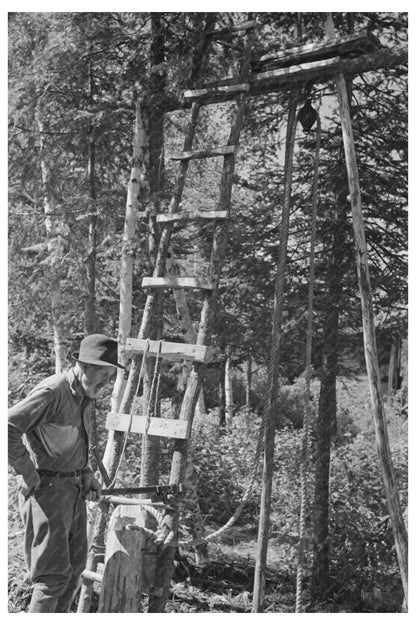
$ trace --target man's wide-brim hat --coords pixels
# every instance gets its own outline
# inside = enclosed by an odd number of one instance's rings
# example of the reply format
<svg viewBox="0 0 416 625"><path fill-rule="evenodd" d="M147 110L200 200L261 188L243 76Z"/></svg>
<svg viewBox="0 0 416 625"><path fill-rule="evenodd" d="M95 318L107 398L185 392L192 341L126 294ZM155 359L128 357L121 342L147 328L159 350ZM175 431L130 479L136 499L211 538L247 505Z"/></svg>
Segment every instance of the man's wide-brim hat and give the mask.
<svg viewBox="0 0 416 625"><path fill-rule="evenodd" d="M92 334L85 337L81 342L79 352L74 352L73 357L77 360L84 363L102 366L111 366L125 369L125 367L118 362L118 344L116 340L102 334Z"/></svg>

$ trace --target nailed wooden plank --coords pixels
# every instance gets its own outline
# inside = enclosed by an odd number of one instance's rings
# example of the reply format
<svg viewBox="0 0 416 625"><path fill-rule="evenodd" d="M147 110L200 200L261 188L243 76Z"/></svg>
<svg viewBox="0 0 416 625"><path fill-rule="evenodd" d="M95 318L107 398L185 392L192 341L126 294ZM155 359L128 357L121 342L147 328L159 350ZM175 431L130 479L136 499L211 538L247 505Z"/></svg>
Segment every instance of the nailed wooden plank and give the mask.
<svg viewBox="0 0 416 625"><path fill-rule="evenodd" d="M158 418L151 418L147 432L148 435L168 438L187 439L189 434L190 422L182 420ZM132 421L130 430L132 433L145 434L147 425L147 419L145 416L135 415L131 418L130 414L118 413L107 413L106 429L127 432Z"/></svg>
<svg viewBox="0 0 416 625"><path fill-rule="evenodd" d="M222 94L226 94L229 98L229 96L244 92L249 92L251 86L247 83L242 84L226 85L221 85L215 86L210 89L210 92L221 95ZM203 89L185 90L182 96L186 99L194 99L202 96L206 93L206 89L202 88Z"/></svg>
<svg viewBox="0 0 416 625"><path fill-rule="evenodd" d="M325 59L336 56L343 56L372 51L380 47L380 43L376 37L365 31L342 37L335 37L323 42L310 43L281 50L262 55L259 59L253 60L252 67L255 71L259 71L266 65L272 66L276 69L279 67Z"/></svg>
<svg viewBox="0 0 416 625"><path fill-rule="evenodd" d="M225 146L219 146L212 148L204 150L192 151L185 151L181 154L172 156L171 155L170 160L177 160L181 161L186 160L191 160L207 158L230 155L235 153L237 146L231 145Z"/></svg>
<svg viewBox="0 0 416 625"><path fill-rule="evenodd" d="M207 346L201 345L152 340L128 338L125 344L125 351L132 353L142 354L146 351L149 356L155 357L159 354L164 359L173 361L184 360L206 363L210 362L213 356L213 349Z"/></svg>
<svg viewBox="0 0 416 625"><path fill-rule="evenodd" d="M160 288L158 289L167 288L180 289L184 288L191 289L195 289L212 290L213 286L211 281L207 279L203 279L195 277L164 276L166 277L153 277L143 278L142 283L142 288Z"/></svg>
<svg viewBox="0 0 416 625"><path fill-rule="evenodd" d="M157 222L170 222L183 220L204 219L209 219L213 220L222 219L227 219L229 216L228 211L200 211L197 210L193 211L187 211L172 213L159 214L155 217Z"/></svg>
<svg viewBox="0 0 416 625"><path fill-rule="evenodd" d="M340 57L334 57L334 58L295 65L263 72L252 75L251 80L252 84L260 83L264 83L269 80L276 81L289 76L293 76L301 74L310 76L317 75L325 68L326 69L330 68L335 69L339 67Z"/></svg>
<svg viewBox="0 0 416 625"><path fill-rule="evenodd" d="M221 29L215 29L206 33L215 37L230 34L228 33L238 32L244 30L249 30L247 29L258 27L259 23L255 20L248 20L250 21L242 22L241 24L228 27L225 27Z"/></svg>

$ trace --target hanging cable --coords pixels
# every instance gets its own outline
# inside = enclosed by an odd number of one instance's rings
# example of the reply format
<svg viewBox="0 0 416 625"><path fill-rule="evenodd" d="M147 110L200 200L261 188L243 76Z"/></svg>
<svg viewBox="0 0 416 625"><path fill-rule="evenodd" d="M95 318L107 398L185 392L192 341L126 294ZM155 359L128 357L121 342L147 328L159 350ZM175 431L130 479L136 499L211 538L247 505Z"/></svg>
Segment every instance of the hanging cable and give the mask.
<svg viewBox="0 0 416 625"><path fill-rule="evenodd" d="M321 124L319 114L316 119L317 123L312 194L310 250L310 261L308 295L307 329L306 336L305 364L304 407L301 470L301 498L300 507L298 561L296 585L296 600L295 613L302 612L302 585L306 563L306 520L307 498L307 483L309 456L309 433L311 417L311 402L310 398L311 390L312 364L313 307L315 267L316 224L317 212L321 132Z"/></svg>
<svg viewBox="0 0 416 625"><path fill-rule="evenodd" d="M147 436L150 425L151 419L151 410L152 400L154 392L155 382L156 384L156 391L154 401L155 406L158 398L159 388L161 373L161 368L159 365L160 356L161 352L162 342L163 341L159 340L158 345L152 380L146 411L146 422L144 436Z"/></svg>

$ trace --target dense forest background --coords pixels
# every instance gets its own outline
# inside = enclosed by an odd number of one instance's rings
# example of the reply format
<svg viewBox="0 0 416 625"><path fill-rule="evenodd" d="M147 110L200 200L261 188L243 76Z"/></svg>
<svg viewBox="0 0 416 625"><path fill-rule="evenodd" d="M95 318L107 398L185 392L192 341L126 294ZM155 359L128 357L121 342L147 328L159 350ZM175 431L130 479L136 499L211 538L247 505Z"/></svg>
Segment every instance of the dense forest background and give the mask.
<svg viewBox="0 0 416 625"><path fill-rule="evenodd" d="M71 365L71 355L84 335L96 331L118 336L122 254L133 259L131 337L137 336L146 296L141 278L152 275L154 245L161 233L151 211L166 211L172 192L176 163L169 158L180 150L189 112L183 108L182 93L187 84L201 13L9 13L9 403L15 403L46 375ZM346 170L334 83L317 81L301 94L302 103L310 97L322 121L313 324L314 414L310 474L311 494L316 483L328 491L326 576L316 579L316 563L310 566L311 595L323 611L400 611L400 582L375 447L365 375L361 317ZM213 333L214 357L204 381L205 417L199 415L193 439L193 462L199 476L200 508L208 524L221 524L232 512L245 488L263 406L270 348L273 297L283 197L284 151L288 94L284 91L250 98L239 147L226 254ZM356 76L348 82L361 186L381 373L393 455L404 510L407 501L407 67L401 64ZM303 133L299 124L296 139L280 370L282 387L278 421L276 479L273 503L276 567L290 590L295 565L302 421L302 376L305 366L310 227L315 132ZM302 42L320 41L324 35L322 13L304 13L300 33L297 13L259 13L263 35L255 41L255 56ZM340 35L367 29L392 49L408 40L406 13L335 13L335 25ZM221 159L210 159L209 163L191 162L182 207L215 210ZM145 166L137 190L134 241L123 242L127 193L132 166L137 102L141 104L147 140L143 148ZM211 225L198 225L175 231L173 254L179 270L209 261ZM232 104L218 104L202 111L194 148L224 144ZM231 36L220 44L215 41L203 82L233 76L238 59L239 44ZM166 296L163 302L163 337L182 341L173 300ZM167 408L177 383L178 370L165 368L161 393ZM130 443L125 470L126 479L136 479L141 448ZM242 521L249 525L258 519L259 483ZM322 476L315 461L322 453L322 445L331 452L330 475ZM245 14L218 13L217 29L245 19ZM190 292L188 302L191 319L198 320L198 298ZM228 552L244 553L237 536ZM169 445L162 455L162 476L167 470ZM110 398L102 397L98 406L104 415ZM317 529L310 518L311 551ZM274 598L273 611L287 610Z"/></svg>

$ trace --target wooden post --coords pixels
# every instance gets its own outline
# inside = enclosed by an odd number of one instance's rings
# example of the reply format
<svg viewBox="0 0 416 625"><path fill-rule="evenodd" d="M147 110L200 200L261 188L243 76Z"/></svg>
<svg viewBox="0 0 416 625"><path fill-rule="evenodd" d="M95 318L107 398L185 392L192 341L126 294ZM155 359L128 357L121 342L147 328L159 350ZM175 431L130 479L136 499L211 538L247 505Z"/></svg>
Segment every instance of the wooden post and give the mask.
<svg viewBox="0 0 416 625"><path fill-rule="evenodd" d="M354 235L358 278L360 292L362 313L364 346L376 440L386 494L387 503L390 515L398 560L406 603L408 598L408 546L407 533L403 519L391 455L386 421L381 392L376 343L374 318L365 233L362 211L359 178L348 98L344 75L341 71L336 77L337 90L351 202ZM332 18L329 13L328 20L329 28L333 30Z"/></svg>
<svg viewBox="0 0 416 625"><path fill-rule="evenodd" d="M279 386L280 343L281 337L284 296L285 274L290 212L290 201L292 182L293 156L294 150L296 124L297 90L293 90L290 98L286 142L284 197L280 235L279 255L275 285L272 342L268 372L268 385L266 411L264 465L263 470L260 516L258 536L258 542L253 593L253 612L263 612L265 588L265 573L267 561L267 554L269 530L274 459L274 446Z"/></svg>
<svg viewBox="0 0 416 625"><path fill-rule="evenodd" d="M141 505L121 505L116 508L111 517L108 530L105 563L98 610L101 613L135 613L142 612L141 595L143 588L143 552L145 548L146 538L142 509ZM130 529L128 525L134 525L137 529Z"/></svg>

